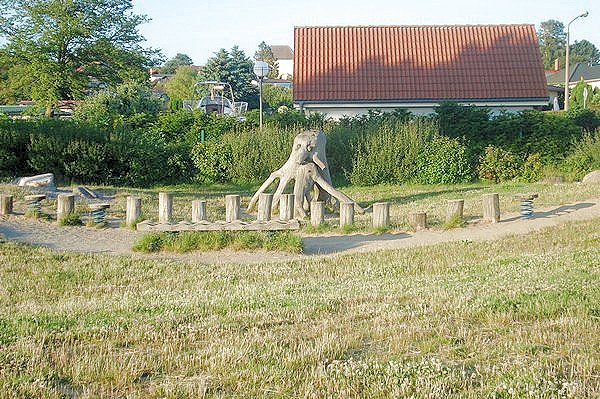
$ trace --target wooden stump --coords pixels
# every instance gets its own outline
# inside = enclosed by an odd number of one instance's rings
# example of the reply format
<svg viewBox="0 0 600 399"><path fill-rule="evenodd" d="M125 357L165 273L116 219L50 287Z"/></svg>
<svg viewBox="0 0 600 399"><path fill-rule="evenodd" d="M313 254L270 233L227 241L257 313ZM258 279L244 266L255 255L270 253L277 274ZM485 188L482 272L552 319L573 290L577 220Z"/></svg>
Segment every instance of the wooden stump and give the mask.
<svg viewBox="0 0 600 399"><path fill-rule="evenodd" d="M205 200L193 200L192 203L192 222L195 223L202 221L207 221L206 202Z"/></svg>
<svg viewBox="0 0 600 399"><path fill-rule="evenodd" d="M495 223L499 222L500 218L499 193L494 193L490 194L483 194L483 217L484 221L489 221L487 222Z"/></svg>
<svg viewBox="0 0 600 399"><path fill-rule="evenodd" d="M427 229L427 216L426 212L412 212L408 214L408 218L409 224L413 231L424 230L422 229Z"/></svg>
<svg viewBox="0 0 600 399"><path fill-rule="evenodd" d="M172 222L173 198L173 193L159 192L159 222Z"/></svg>
<svg viewBox="0 0 600 399"><path fill-rule="evenodd" d="M447 205L446 218L446 223L456 219L461 220L463 219L464 200L449 200Z"/></svg>
<svg viewBox="0 0 600 399"><path fill-rule="evenodd" d="M141 215L141 206L142 202L141 198L132 196L127 196L126 220L126 225L130 227L134 226L135 223L140 219Z"/></svg>
<svg viewBox="0 0 600 399"><path fill-rule="evenodd" d="M0 215L8 215L12 213L13 211L13 196L11 195L6 195L2 194L4 195L0 195Z"/></svg>
<svg viewBox="0 0 600 399"><path fill-rule="evenodd" d="M241 216L240 207L240 195L225 195L226 217L226 222L231 222L236 220L240 220L240 214Z"/></svg>
<svg viewBox="0 0 600 399"><path fill-rule="evenodd" d="M310 204L310 210L311 222L312 226L316 227L324 223L325 205L325 201L312 201Z"/></svg>
<svg viewBox="0 0 600 399"><path fill-rule="evenodd" d="M59 222L67 217L74 212L75 202L75 194L59 194L57 197L57 220Z"/></svg>
<svg viewBox="0 0 600 399"><path fill-rule="evenodd" d="M341 202L340 205L340 228L347 225L351 225L350 226L354 224L354 215L355 211L353 202Z"/></svg>
<svg viewBox="0 0 600 399"><path fill-rule="evenodd" d="M273 194L267 194L263 193L259 195L258 204L258 208L257 221L267 221L271 220L271 213L273 198Z"/></svg>
<svg viewBox="0 0 600 399"><path fill-rule="evenodd" d="M294 219L295 201L295 194L283 194L280 198L280 213L279 217L281 221L288 221Z"/></svg>
<svg viewBox="0 0 600 399"><path fill-rule="evenodd" d="M390 212L390 202L384 202L382 203L373 203L373 218L372 222L374 228L385 228L389 226L390 218L389 214Z"/></svg>

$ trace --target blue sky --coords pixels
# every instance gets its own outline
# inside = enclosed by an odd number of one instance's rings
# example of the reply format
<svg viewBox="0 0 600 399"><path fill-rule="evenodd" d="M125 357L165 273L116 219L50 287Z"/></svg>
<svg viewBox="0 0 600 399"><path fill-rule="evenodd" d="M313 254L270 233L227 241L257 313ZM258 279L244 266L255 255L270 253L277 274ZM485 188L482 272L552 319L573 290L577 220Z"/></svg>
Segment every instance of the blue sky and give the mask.
<svg viewBox="0 0 600 399"><path fill-rule="evenodd" d="M571 43L575 40L587 39L600 48L600 0L563 1L549 0L542 1L510 0L483 1L465 0L445 1L423 0L320 0L290 0L286 1L256 0L235 1L231 0L133 0L135 13L146 15L153 20L140 28L147 41L148 46L161 49L168 59L179 53L190 55L196 65L201 65L220 48L229 49L237 44L251 58L261 40L269 44L289 45L293 47L293 26L332 25L336 26L359 25L415 25L532 23L538 27L541 21L556 19L566 24L586 9L591 14L586 18L579 19L571 25Z"/></svg>

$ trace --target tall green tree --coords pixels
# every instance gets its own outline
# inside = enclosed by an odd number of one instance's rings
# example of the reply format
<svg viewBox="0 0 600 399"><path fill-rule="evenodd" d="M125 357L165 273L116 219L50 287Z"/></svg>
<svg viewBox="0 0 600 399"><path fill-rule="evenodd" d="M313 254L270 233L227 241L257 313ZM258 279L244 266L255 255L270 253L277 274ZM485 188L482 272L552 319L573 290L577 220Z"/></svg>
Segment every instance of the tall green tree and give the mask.
<svg viewBox="0 0 600 399"><path fill-rule="evenodd" d="M565 51L566 35L564 25L562 22L553 19L541 22L539 30L537 32L538 40L543 64L545 69L552 69L555 59L559 59L561 65L564 65L565 57Z"/></svg>
<svg viewBox="0 0 600 399"><path fill-rule="evenodd" d="M159 58L159 51L144 48L139 44L145 40L138 30L139 25L148 21L147 17L132 13L132 0L0 0L0 38L6 43L3 47L4 62L10 65L5 83L11 91L24 94L45 106L48 116L59 99L82 99L93 83L100 87L116 84L130 80L144 81L147 76L147 67L154 64Z"/></svg>
<svg viewBox="0 0 600 399"><path fill-rule="evenodd" d="M590 64L600 63L600 52L596 46L592 43L584 39L580 41L576 41L571 45L570 50L570 62L572 63L579 62L583 63Z"/></svg>
<svg viewBox="0 0 600 399"><path fill-rule="evenodd" d="M160 68L160 72L164 74L175 74L178 68L182 66L188 66L193 64L192 59L186 54L179 53L174 57L166 61Z"/></svg>
<svg viewBox="0 0 600 399"><path fill-rule="evenodd" d="M177 68L175 75L168 80L165 85L165 90L169 98L170 103L170 107L174 109L181 108L182 102L184 100L190 100L194 98L194 86L198 79L198 72L196 68L190 65L184 65Z"/></svg>
<svg viewBox="0 0 600 399"><path fill-rule="evenodd" d="M254 59L258 61L263 61L270 65L270 69L269 73L267 77L275 79L279 77L278 63L272 51L271 46L267 45L263 40L259 45L257 51L255 52Z"/></svg>
<svg viewBox="0 0 600 399"><path fill-rule="evenodd" d="M249 103L249 107L255 107L258 103L258 89L251 84L251 81L256 78L252 71L253 67L253 63L250 59L238 46L235 46L229 51L223 48L216 52L214 57L209 58L205 66L200 73L201 80L215 80L229 83L232 87L236 101L245 101Z"/></svg>

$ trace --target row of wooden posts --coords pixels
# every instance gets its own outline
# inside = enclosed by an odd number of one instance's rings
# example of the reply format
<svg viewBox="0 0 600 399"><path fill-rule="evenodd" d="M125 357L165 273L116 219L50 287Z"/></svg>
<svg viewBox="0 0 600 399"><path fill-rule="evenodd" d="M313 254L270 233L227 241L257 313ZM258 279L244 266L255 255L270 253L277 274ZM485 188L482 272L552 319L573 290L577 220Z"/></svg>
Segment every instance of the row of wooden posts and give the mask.
<svg viewBox="0 0 600 399"><path fill-rule="evenodd" d="M500 220L499 196L497 193L483 195L483 220L494 223ZM384 228L390 225L390 202L381 202L372 204L372 225L376 228ZM161 192L159 196L159 202L158 219L159 223L170 224L173 220L173 193ZM226 213L224 222L229 223L241 220L240 195L225 195L225 202ZM58 194L57 199L57 220L61 220L74 212L75 194ZM138 222L141 216L141 198L130 195L127 199L126 216L126 224L131 226ZM264 222L270 221L272 217L271 213L273 198L273 194L260 194L258 202L257 222ZM294 219L294 194L285 194L281 196L279 211L279 220L283 222ZM310 221L313 226L318 226L325 222L325 203L321 201L312 201L310 205ZM192 223L207 222L206 200L192 200ZM355 215L353 202L340 203L340 226L353 225ZM463 217L464 200L449 200L446 215L446 221ZM415 230L427 228L427 214L423 212L409 212L408 219L410 226ZM0 215L7 215L13 213L13 197L9 195L0 195ZM27 201L41 200L46 197L43 195L26 196ZM91 207L106 206L109 204L92 204Z"/></svg>
<svg viewBox="0 0 600 399"><path fill-rule="evenodd" d="M499 194L495 193L483 195L483 219L494 224L500 220ZM384 228L390 225L390 202L381 202L372 204L372 224L374 228ZM173 198L173 193L159 193L159 222L166 223L171 222L172 218ZM280 199L279 216L279 221L288 221L294 218L294 206L295 198L294 194L283 194ZM225 195L226 222L232 222L240 219L240 195ZM257 221L271 221L271 214L273 194L260 194L258 202ZM325 217L325 201L312 201L310 205L310 221L313 226L318 226L324 223ZM340 214L339 223L341 227L354 224L355 211L353 202L341 202L339 210ZM458 218L463 219L464 199L449 200L446 215L446 221ZM206 200L193 200L192 205L192 223L206 221ZM414 230L427 228L427 212L410 212L408 216L409 223ZM130 209L130 196L128 200L127 214L136 212Z"/></svg>

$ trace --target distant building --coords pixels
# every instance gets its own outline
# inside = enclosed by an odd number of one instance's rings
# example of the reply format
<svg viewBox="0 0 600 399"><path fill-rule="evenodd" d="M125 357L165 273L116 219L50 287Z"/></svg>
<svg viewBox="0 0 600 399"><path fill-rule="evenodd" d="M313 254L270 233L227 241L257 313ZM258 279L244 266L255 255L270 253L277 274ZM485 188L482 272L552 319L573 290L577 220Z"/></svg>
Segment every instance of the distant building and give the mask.
<svg viewBox="0 0 600 399"><path fill-rule="evenodd" d="M573 87L581 80L583 80L594 88L600 87L600 65L597 64L591 65L583 63L575 63L574 65L570 65L569 72L569 86ZM555 63L555 70L546 71L546 77L548 85L560 85L564 88L565 78L565 70L556 68L557 64Z"/></svg>
<svg viewBox="0 0 600 399"><path fill-rule="evenodd" d="M293 74L294 56L294 52L289 46L285 45L272 45L271 50L278 65L279 74L278 78L287 80L291 79Z"/></svg>
<svg viewBox="0 0 600 399"><path fill-rule="evenodd" d="M453 101L463 104L489 107L493 112L526 110L547 106L549 101L543 67L534 25L468 25L464 26L374 26L352 27L296 27L294 34L294 88L293 97L295 106L309 112L321 112L332 118L362 114L372 110L390 111L396 109L405 109L417 114L431 113L442 102Z"/></svg>

